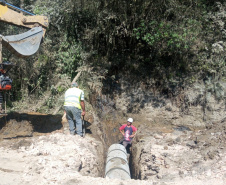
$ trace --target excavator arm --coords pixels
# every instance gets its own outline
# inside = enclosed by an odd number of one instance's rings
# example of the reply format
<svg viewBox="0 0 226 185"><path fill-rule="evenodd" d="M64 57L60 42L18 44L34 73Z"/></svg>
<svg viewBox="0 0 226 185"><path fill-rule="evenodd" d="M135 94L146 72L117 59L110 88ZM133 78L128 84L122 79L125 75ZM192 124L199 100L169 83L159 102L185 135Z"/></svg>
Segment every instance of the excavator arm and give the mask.
<svg viewBox="0 0 226 185"><path fill-rule="evenodd" d="M18 11L23 10L18 8L8 3L5 3L5 5L1 4L0 5L0 20L7 23L12 24L19 26L28 28L32 28L37 25L41 26L42 27L44 32L48 26L48 18L45 16L41 16L33 14L29 12L30 15L26 16L25 15L21 13L16 11L17 9ZM3 0L0 0L0 4L2 1ZM26 10L25 13L28 13Z"/></svg>
<svg viewBox="0 0 226 185"><path fill-rule="evenodd" d="M2 0L0 0L0 21L15 25L21 27L29 28L30 30L24 33L17 35L8 36L4 36L0 35L0 42L2 39L3 46L7 47L10 51L19 57L26 57L34 54L38 49L42 39L45 35L46 29L48 26L48 18L45 16L36 15L25 10L19 8ZM1 56L0 58L0 63L1 61ZM28 14L29 15L24 15L24 14Z"/></svg>
<svg viewBox="0 0 226 185"><path fill-rule="evenodd" d="M8 36L4 36L0 34L0 118L7 115L6 112L6 97L5 100L5 111L2 110L2 106L3 100L2 91L4 91L4 96L6 90L10 90L12 81L6 75L6 68L12 65L7 63L2 63L2 45L6 47L13 53L19 57L26 57L34 54L39 48L41 41L45 34L46 30L48 26L48 19L46 16L42 16L36 15L20 8L6 2L2 0L0 0L0 21L10 24L12 24L20 27L24 27L30 29L30 30L26 32L21 34Z"/></svg>

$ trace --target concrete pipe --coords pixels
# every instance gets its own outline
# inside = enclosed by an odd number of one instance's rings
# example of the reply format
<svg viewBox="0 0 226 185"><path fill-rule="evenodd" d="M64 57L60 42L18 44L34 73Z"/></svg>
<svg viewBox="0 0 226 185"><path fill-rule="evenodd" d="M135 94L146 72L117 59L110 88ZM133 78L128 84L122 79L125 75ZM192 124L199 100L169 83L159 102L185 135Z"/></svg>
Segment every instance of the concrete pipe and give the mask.
<svg viewBox="0 0 226 185"><path fill-rule="evenodd" d="M127 154L126 150L124 146L120 144L114 144L109 147L107 157L105 171L105 177L107 177L111 179L120 179L122 180L131 179L129 166L127 158Z"/></svg>

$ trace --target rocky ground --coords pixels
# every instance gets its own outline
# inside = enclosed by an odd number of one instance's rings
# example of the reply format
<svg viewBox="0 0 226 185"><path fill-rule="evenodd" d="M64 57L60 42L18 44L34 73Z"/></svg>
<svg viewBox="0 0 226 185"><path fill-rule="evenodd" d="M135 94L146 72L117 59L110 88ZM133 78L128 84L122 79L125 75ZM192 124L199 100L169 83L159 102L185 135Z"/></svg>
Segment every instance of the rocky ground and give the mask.
<svg viewBox="0 0 226 185"><path fill-rule="evenodd" d="M154 129L148 136L145 134L137 137L137 142L134 146L132 151L133 157L133 175L137 178L156 181L168 184L174 183L186 180L188 182L194 182L190 184L204 183L223 184L226 178L226 146L226 135L225 120L214 126L213 128L194 131L186 127L176 127L170 130L158 129Z"/></svg>
<svg viewBox="0 0 226 185"><path fill-rule="evenodd" d="M122 180L102 178L104 173L104 152L102 143L96 139L90 134L86 134L85 138L76 135L71 137L66 127L63 127L59 130L54 131L50 133L37 133L33 132L29 138L26 133L29 133L32 127L30 123L26 121L18 122L11 120L0 130L1 139L0 140L0 173L1 185L34 184L40 185L51 184L91 184L113 184L151 184L147 181L139 181L131 180L124 182ZM15 133L20 130L19 135ZM16 129L13 128L17 125Z"/></svg>
<svg viewBox="0 0 226 185"><path fill-rule="evenodd" d="M187 127L175 127L153 126L151 131L145 127L145 124L139 126L140 131L135 138L130 159L131 172L134 179L125 181L114 179L107 179L103 178L106 152L101 140L96 137L94 133L88 133L85 138L69 135L67 127L62 127L58 129L59 125L54 122L51 123L55 129L51 130L49 124L53 118L47 115L31 114L23 114L15 119L11 119L0 129L0 173L1 185L22 184L87 184L125 184L157 184L161 185L166 184L212 184L223 185L226 178L226 149L225 120L223 120L211 128L199 130L193 130ZM42 121L40 116L43 116L43 121L46 125L41 127L37 127L37 123ZM39 131L45 128L51 131L45 133Z"/></svg>
<svg viewBox="0 0 226 185"><path fill-rule="evenodd" d="M101 149L101 144L96 141L95 142L90 138L83 139L78 136L72 136L59 133L52 133L52 134L30 138L13 140L2 140L0 149L1 157L0 174L1 184L71 184L81 182L76 177L83 176L99 177L102 169L99 168L103 166L99 157L99 154L97 148Z"/></svg>

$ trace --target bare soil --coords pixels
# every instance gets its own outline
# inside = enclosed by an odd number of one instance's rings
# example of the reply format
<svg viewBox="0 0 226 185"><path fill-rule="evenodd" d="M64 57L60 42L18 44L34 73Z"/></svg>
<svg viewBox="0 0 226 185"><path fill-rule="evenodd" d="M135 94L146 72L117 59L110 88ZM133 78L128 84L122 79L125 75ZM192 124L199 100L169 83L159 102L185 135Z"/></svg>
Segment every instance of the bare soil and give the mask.
<svg viewBox="0 0 226 185"><path fill-rule="evenodd" d="M111 142L113 143L119 140L118 123L97 123L95 118L88 117L87 122L95 125L93 129L86 128L88 132L85 138L76 135L72 137L68 131L68 125L62 115L48 115L36 113L10 113L7 118L0 118L0 173L1 185L30 184L91 184L139 184L179 184L214 184L223 185L226 178L226 136L225 119L217 123L210 128L199 130L186 127L182 127L158 125L154 125L147 127L143 124L137 124L139 131L135 139L132 147L130 161L131 174L134 179L125 181L114 179L108 179L104 178L104 172L106 149ZM103 141L107 141L104 147Z"/></svg>

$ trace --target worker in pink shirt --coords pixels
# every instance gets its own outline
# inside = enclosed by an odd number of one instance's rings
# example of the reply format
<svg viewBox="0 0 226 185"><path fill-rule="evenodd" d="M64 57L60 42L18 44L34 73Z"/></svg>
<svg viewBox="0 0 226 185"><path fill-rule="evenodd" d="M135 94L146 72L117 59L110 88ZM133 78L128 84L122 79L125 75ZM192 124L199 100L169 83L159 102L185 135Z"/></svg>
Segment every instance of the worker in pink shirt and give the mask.
<svg viewBox="0 0 226 185"><path fill-rule="evenodd" d="M127 121L127 124L122 125L119 129L123 136L124 136L123 139L122 143L123 145L127 150L128 153L129 149L129 148L131 145L133 137L135 136L137 132L137 128L136 127L132 125L133 121L132 117L131 119L130 117Z"/></svg>

